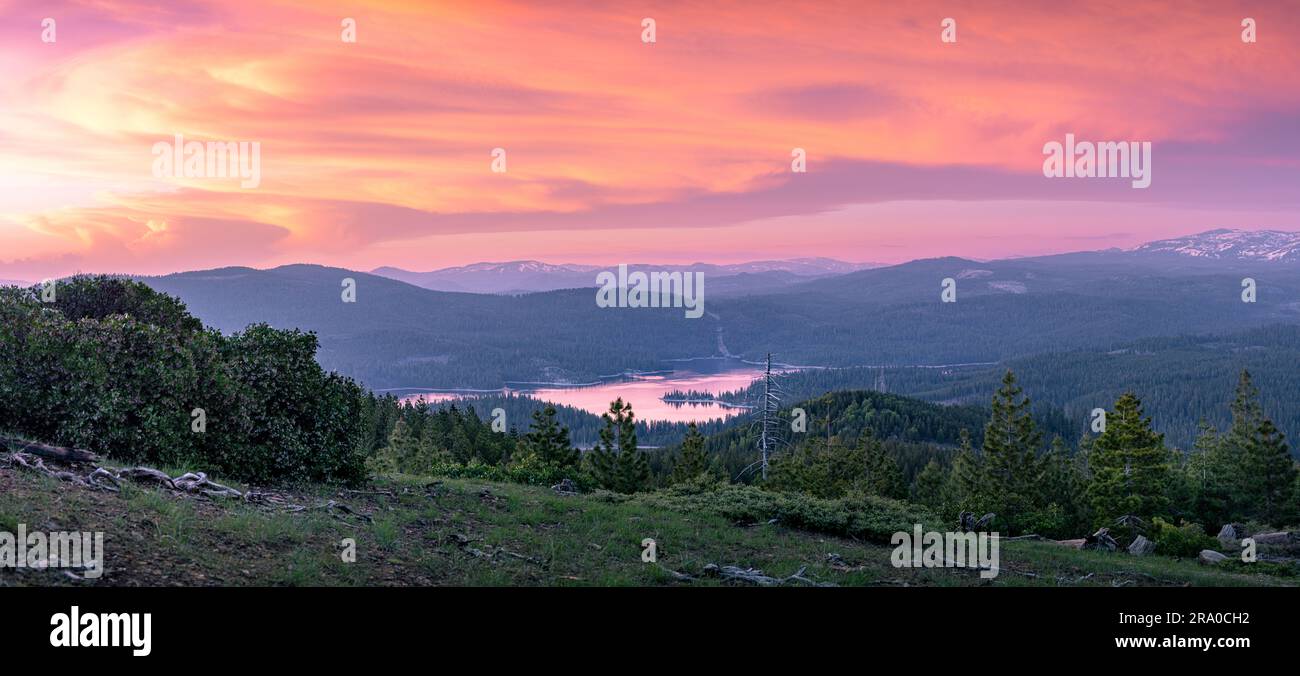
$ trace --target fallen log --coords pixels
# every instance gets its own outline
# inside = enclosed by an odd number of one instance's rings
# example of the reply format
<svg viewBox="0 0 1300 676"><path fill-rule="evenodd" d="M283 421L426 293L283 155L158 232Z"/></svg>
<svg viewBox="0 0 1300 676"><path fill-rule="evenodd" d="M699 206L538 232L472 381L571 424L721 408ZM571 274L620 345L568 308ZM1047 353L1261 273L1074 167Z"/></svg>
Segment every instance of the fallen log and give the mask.
<svg viewBox="0 0 1300 676"><path fill-rule="evenodd" d="M204 472L188 473L170 480L177 489L190 492L199 491L210 497L227 497L242 498L243 494L238 490L219 484L208 479Z"/></svg>
<svg viewBox="0 0 1300 676"><path fill-rule="evenodd" d="M736 566L719 566L715 564L708 564L703 569L703 573L708 576L719 577L725 580L739 581L762 586L780 586L790 582L797 582L813 586L824 587L836 586L830 583L821 583L804 577L806 566L801 567L793 574L784 578L778 578L766 575L760 570L752 568L740 568Z"/></svg>
<svg viewBox="0 0 1300 676"><path fill-rule="evenodd" d="M40 456L44 458L69 462L93 462L98 460L98 456L91 452L79 449L56 446L0 435L0 442L10 445L17 452Z"/></svg>
<svg viewBox="0 0 1300 676"><path fill-rule="evenodd" d="M77 484L93 489L107 490L113 492L119 491L116 481L105 483L112 475L106 470L99 468L84 477L69 471L56 470L46 466L40 457L23 453L15 452L4 458L9 465L48 476L59 480Z"/></svg>
<svg viewBox="0 0 1300 676"><path fill-rule="evenodd" d="M245 502L279 508L284 511L299 512L310 510L324 510L343 521L339 513L366 521L371 521L371 517L333 500L310 507L292 504L283 496L272 493L249 491L245 493L210 480L204 472L189 472L174 478L159 470L147 467L134 467L112 470L99 466L85 476L69 471L54 469L48 466L37 455L15 452L7 455L0 455L0 461L14 467L38 473L92 489L120 492L122 481L129 480L134 482L149 483L180 493L195 494L211 498L224 497L241 499Z"/></svg>

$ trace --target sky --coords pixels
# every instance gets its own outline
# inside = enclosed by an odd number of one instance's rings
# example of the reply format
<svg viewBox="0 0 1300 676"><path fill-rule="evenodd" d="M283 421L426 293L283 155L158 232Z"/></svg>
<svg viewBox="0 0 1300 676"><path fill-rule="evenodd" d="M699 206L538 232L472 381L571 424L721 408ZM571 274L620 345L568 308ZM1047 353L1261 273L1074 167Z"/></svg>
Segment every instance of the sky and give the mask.
<svg viewBox="0 0 1300 676"><path fill-rule="evenodd" d="M886 263L943 255L989 258L1125 246L1215 228L1300 230L1300 3L1267 1L967 2L651 2L327 2L20 2L0 2L0 279L36 280L79 272L165 273L230 265L262 267L305 261L366 271L385 264L419 271L479 261L534 259L557 263L721 262L813 256ZM1044 177L1044 144L1078 140L1151 142L1151 187L1135 190L1127 179ZM178 136L186 141L258 143L258 183L159 169L155 145ZM792 170L793 149L805 150L806 172ZM1246 16L1255 20L1256 42L1241 39ZM492 171L497 148L505 150L505 172ZM947 18L955 21L956 41L942 40ZM645 41L645 18L654 19L654 42Z"/></svg>

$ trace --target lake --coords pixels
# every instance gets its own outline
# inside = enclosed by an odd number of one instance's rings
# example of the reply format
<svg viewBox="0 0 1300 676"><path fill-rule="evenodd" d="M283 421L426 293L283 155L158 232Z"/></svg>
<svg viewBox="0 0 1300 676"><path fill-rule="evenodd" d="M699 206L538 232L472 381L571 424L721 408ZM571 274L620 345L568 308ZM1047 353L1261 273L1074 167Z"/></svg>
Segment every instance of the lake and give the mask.
<svg viewBox="0 0 1300 676"><path fill-rule="evenodd" d="M708 359L686 362L660 372L612 377L593 384L569 385L550 383L512 383L499 390L483 391L406 389L399 393L404 400L414 400L423 397L432 403L477 394L522 394L553 403L575 407L598 415L608 410L610 402L619 397L631 404L637 420L650 421L687 422L729 417L747 412L744 408L721 405L713 402L669 403L661 400L665 394L675 390L714 394L742 389L762 376L762 367L730 359Z"/></svg>

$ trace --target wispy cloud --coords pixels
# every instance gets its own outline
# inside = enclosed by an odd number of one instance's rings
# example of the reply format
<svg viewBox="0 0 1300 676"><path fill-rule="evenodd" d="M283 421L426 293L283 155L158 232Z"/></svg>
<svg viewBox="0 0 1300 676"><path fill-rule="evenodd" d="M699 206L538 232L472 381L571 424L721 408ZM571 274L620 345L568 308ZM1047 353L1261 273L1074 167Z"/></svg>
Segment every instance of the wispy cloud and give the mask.
<svg viewBox="0 0 1300 676"><path fill-rule="evenodd" d="M877 230L908 225L925 239L892 238L891 259L927 254L941 244L950 253L988 256L975 228L1046 229L1042 239L1002 238L1004 254L1034 253L1095 237L1098 222L1136 238L1173 234L1202 219L1236 227L1296 227L1300 98L1299 46L1300 16L1283 3L1179 2L1152 3L920 2L863 7L819 2L675 4L485 2L439 8L400 2L269 2L1 4L0 88L0 277L63 274L74 269L156 272L205 266L311 260L366 269L382 263L421 267L480 259L573 255L606 261L662 253L688 260L733 255L737 238L783 225L796 230L767 250L744 245L757 258L828 254L867 260L860 215L890 213L895 223L870 223ZM1041 178L1042 144L1064 136L1153 140L1158 170L1150 191ZM196 140L253 140L262 143L262 182L256 190L241 190L235 182L154 177L150 147L179 133ZM1237 24L1247 14L1259 20L1261 42L1243 46ZM939 42L939 20L948 15L959 20L959 43ZM790 150L807 149L809 173L789 174ZM658 42L640 43L640 18L658 19ZM1076 211L1052 224L1035 220L1065 201ZM492 174L490 150L507 148L509 172ZM340 41L342 17L357 19L358 43ZM40 20L58 20L57 43L40 42ZM816 223L817 239L801 238L793 222Z"/></svg>

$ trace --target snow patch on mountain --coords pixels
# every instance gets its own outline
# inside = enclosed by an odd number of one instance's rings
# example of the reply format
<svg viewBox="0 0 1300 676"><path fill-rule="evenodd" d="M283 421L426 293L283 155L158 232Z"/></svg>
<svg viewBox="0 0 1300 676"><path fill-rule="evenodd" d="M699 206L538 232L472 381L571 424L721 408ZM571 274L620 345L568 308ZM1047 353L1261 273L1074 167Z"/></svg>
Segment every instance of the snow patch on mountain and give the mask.
<svg viewBox="0 0 1300 676"><path fill-rule="evenodd" d="M990 289L996 291L1008 292L1015 294L1023 294L1027 292L1027 287L1023 282L1015 281L991 281L986 283Z"/></svg>
<svg viewBox="0 0 1300 676"><path fill-rule="evenodd" d="M1217 260L1263 261L1274 262L1300 262L1300 232L1268 230L1255 230L1217 229L1193 235L1150 242L1130 250L1135 253L1162 254Z"/></svg>

